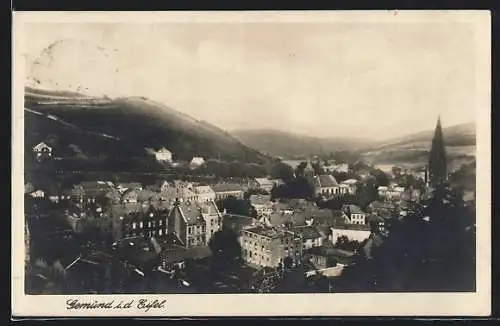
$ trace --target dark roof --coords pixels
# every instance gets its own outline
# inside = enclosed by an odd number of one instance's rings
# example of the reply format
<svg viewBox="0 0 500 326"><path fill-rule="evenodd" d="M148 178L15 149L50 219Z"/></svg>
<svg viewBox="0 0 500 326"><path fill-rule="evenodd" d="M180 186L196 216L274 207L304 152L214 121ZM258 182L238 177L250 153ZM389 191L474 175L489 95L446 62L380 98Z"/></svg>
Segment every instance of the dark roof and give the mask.
<svg viewBox="0 0 500 326"><path fill-rule="evenodd" d="M262 205L271 204L271 196L269 195L251 195L250 198L249 197L251 203L257 205Z"/></svg>
<svg viewBox="0 0 500 326"><path fill-rule="evenodd" d="M246 231L264 236L273 239L277 238L281 238L289 234L287 231L281 228L269 227L259 226L257 226L252 228L246 229Z"/></svg>
<svg viewBox="0 0 500 326"><path fill-rule="evenodd" d="M351 204L347 205L343 205L342 207L342 210L345 212L349 212L353 214L362 214L364 213L362 209L358 206L356 205Z"/></svg>
<svg viewBox="0 0 500 326"><path fill-rule="evenodd" d="M187 249L187 257L195 260L200 259L208 258L208 257L212 256L212 252L210 248L207 246L201 246L197 247L194 247Z"/></svg>
<svg viewBox="0 0 500 326"><path fill-rule="evenodd" d="M315 178L316 184L319 187L333 187L338 186L338 183L334 176L330 175L319 175Z"/></svg>
<svg viewBox="0 0 500 326"><path fill-rule="evenodd" d="M294 227L291 231L295 233L302 236L303 239L316 239L320 237L321 237L321 235L317 229L315 227L311 226L301 226L299 227Z"/></svg>
<svg viewBox="0 0 500 326"><path fill-rule="evenodd" d="M237 231L245 227L249 227L258 223L258 220L252 217L248 216L239 215L231 214L224 214L222 222L224 226Z"/></svg>
<svg viewBox="0 0 500 326"><path fill-rule="evenodd" d="M154 192L150 190L146 189L142 189L137 192L138 198L136 199L140 202L146 201L153 200L157 197L157 194Z"/></svg>
<svg viewBox="0 0 500 326"><path fill-rule="evenodd" d="M175 246L177 247L165 248L161 253L161 257L168 263L176 263L181 262L187 259L187 249L181 247Z"/></svg>
<svg viewBox="0 0 500 326"><path fill-rule="evenodd" d="M129 183L120 183L119 182L118 187L132 189L137 189L142 188L142 184L137 182L131 182Z"/></svg>
<svg viewBox="0 0 500 326"><path fill-rule="evenodd" d="M334 229L345 230L349 230L366 231L370 231L371 229L370 225L364 224L354 224L345 223L341 224L338 224L334 226Z"/></svg>
<svg viewBox="0 0 500 326"><path fill-rule="evenodd" d="M241 185L237 184L225 183L221 183L223 184L216 184L211 187L212 188L214 192L227 192L244 191L243 187Z"/></svg>
<svg viewBox="0 0 500 326"><path fill-rule="evenodd" d="M201 215L201 207L194 202L190 202L192 203L182 203L178 204L176 208L180 210L185 218L188 225L189 224L197 224L204 221Z"/></svg>

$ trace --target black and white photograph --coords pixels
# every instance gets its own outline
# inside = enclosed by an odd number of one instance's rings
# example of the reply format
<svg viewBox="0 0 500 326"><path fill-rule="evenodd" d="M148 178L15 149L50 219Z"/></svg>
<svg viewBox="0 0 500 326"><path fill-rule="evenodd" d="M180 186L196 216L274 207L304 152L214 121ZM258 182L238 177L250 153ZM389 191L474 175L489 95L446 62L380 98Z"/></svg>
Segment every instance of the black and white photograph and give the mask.
<svg viewBox="0 0 500 326"><path fill-rule="evenodd" d="M107 14L91 20L92 15L61 13L53 18L42 13L20 14L14 41L17 50L14 95L19 128L14 128L14 186L13 239L14 277L23 295L42 306L45 298L65 297L51 308L82 313L134 308L143 313L169 314L180 293L186 309L208 311L206 303L224 299L226 311L263 304L271 311L275 293L304 298L297 313L343 314L327 300L342 300L352 315L355 306L377 304L377 294L399 295L390 300L414 302L416 313L437 305L405 299L405 295L426 294L442 305L455 294L486 295L486 299L472 305L481 312L488 311L488 296L490 204L489 128L490 96L489 12L397 12L348 13L214 13L170 13L166 20L159 14ZM275 313L287 314L283 295ZM369 311L382 314L391 307L377 306ZM217 296L198 304L199 294ZM460 315L468 298L453 308ZM314 306L311 293L325 301ZM298 302L287 308L292 315Z"/></svg>

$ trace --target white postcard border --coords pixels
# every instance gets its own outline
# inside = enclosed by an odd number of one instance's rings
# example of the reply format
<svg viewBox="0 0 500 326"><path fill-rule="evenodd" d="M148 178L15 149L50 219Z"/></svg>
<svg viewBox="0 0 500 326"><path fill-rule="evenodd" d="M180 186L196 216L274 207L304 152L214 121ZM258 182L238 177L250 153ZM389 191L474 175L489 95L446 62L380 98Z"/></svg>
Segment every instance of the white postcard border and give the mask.
<svg viewBox="0 0 500 326"><path fill-rule="evenodd" d="M166 316L186 317L209 316L486 316L490 314L491 278L491 202L490 164L491 150L490 112L491 104L491 48L490 11L396 11L276 12L73 12L15 12L13 16L13 98L12 121L13 126L12 153L12 316L42 316L46 317L71 316ZM477 141L477 255L477 293L469 293L347 294L222 294L218 295L198 294L140 295L48 295L32 296L24 294L24 237L23 178L24 173L23 154L24 142L23 95L24 91L23 24L29 22L121 22L129 23L176 22L202 23L217 22L314 22L385 22L389 23L404 22L437 22L448 21L474 23L476 27L477 53L476 79ZM66 300L77 299L87 302L125 301L135 300L131 309L67 310ZM166 300L165 310L152 309L148 312L137 308L137 301L144 298Z"/></svg>

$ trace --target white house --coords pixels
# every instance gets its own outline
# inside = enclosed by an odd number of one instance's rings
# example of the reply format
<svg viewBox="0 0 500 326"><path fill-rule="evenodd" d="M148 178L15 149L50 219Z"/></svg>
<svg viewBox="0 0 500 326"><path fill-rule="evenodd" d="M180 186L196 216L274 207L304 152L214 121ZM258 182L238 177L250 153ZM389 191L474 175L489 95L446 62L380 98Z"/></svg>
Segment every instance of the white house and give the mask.
<svg viewBox="0 0 500 326"><path fill-rule="evenodd" d="M369 225L351 225L347 224L342 226L331 227L331 240L332 244L336 244L338 237L344 236L351 241L356 241L361 242L369 238L371 231Z"/></svg>
<svg viewBox="0 0 500 326"><path fill-rule="evenodd" d="M359 184L359 181L355 179L349 179L342 181L340 185L341 187L346 188L349 194L354 194L357 192L357 188Z"/></svg>
<svg viewBox="0 0 500 326"><path fill-rule="evenodd" d="M203 157L193 157L190 163L190 167L193 168L197 168L201 166L205 163L205 161Z"/></svg>
<svg viewBox="0 0 500 326"><path fill-rule="evenodd" d="M367 224L366 221L366 213L362 211L360 207L356 205L343 205L342 209L342 213L348 225L349 224L359 224L363 225Z"/></svg>
<svg viewBox="0 0 500 326"><path fill-rule="evenodd" d="M400 200L405 192L405 188L393 185L389 185L391 186L379 186L377 189L379 197L386 200Z"/></svg>
<svg viewBox="0 0 500 326"><path fill-rule="evenodd" d="M251 187L255 189L260 189L265 191L270 192L276 184L275 181L272 180L267 178L255 178L252 183Z"/></svg>
<svg viewBox="0 0 500 326"><path fill-rule="evenodd" d="M196 201L200 203L215 201L216 194L210 186L197 186L193 189L196 196Z"/></svg>
<svg viewBox="0 0 500 326"><path fill-rule="evenodd" d="M329 197L335 195L339 195L340 193L339 191L340 189L336 179L331 175L326 174L328 175L320 175L316 176L314 180L315 182L315 191L316 195L320 195L322 196Z"/></svg>
<svg viewBox="0 0 500 326"><path fill-rule="evenodd" d="M164 162L172 162L172 154L169 150L164 147L161 148L161 149L155 152L155 156L157 161Z"/></svg>
<svg viewBox="0 0 500 326"><path fill-rule="evenodd" d="M40 143L33 147L33 149L32 149L37 159L44 158L48 158L52 157L52 147L43 142L40 142Z"/></svg>

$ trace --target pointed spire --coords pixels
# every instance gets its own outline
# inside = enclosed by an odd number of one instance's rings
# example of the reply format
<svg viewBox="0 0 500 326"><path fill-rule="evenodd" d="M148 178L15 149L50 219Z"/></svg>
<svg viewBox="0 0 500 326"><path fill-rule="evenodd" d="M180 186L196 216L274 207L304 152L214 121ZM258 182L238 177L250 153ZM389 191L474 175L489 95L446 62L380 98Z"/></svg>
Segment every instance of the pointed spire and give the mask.
<svg viewBox="0 0 500 326"><path fill-rule="evenodd" d="M429 180L432 186L438 186L443 184L447 177L447 166L444 139L442 131L440 115L438 118L434 134L432 141L431 150L429 156Z"/></svg>

